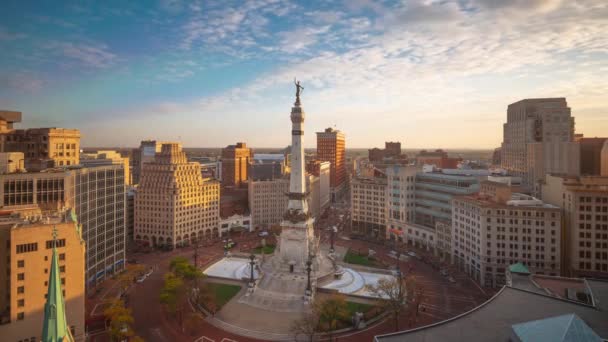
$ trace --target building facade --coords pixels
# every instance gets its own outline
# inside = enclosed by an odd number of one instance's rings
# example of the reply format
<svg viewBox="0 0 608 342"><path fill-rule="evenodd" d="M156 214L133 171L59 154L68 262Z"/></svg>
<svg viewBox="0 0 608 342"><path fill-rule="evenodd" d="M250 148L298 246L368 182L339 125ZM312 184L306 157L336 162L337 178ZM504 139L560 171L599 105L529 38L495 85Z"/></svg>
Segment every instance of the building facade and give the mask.
<svg viewBox="0 0 608 342"><path fill-rule="evenodd" d="M542 199L547 202L562 208L564 217L564 228L562 236L563 242L563 263L566 275L571 276L598 277L604 278L608 277L608 177L596 176L570 176L548 175L542 188Z"/></svg>
<svg viewBox="0 0 608 342"><path fill-rule="evenodd" d="M251 224L254 229L265 229L280 223L287 207L288 199L286 195L289 191L289 177L284 177L271 180L263 180L257 181L251 180L248 184L248 200L251 219Z"/></svg>
<svg viewBox="0 0 608 342"><path fill-rule="evenodd" d="M322 132L317 132L317 160L330 162L330 184L332 200L333 201L340 199L345 192L347 177L346 172L345 149L345 135L340 131L331 128L327 128Z"/></svg>
<svg viewBox="0 0 608 342"><path fill-rule="evenodd" d="M219 237L219 202L220 194L219 183L210 179L204 180L201 175L200 164L195 162L188 162L180 143L163 143L161 150L156 156L155 160L144 164L135 200L135 220L134 227L135 241L152 246L167 246L186 245L198 240L206 240Z"/></svg>
<svg viewBox="0 0 608 342"><path fill-rule="evenodd" d="M139 148L133 150L132 154L132 158L131 178L132 184L139 184L141 172L144 164L148 162L154 161L156 154L160 152L163 142L161 141L150 140L141 141Z"/></svg>
<svg viewBox="0 0 608 342"><path fill-rule="evenodd" d="M68 169L43 172L13 173L0 176L0 205L4 207L9 206L38 206L43 210L57 211L67 208L74 208L83 227L82 234L87 246L86 261L86 271L87 287L94 285L115 272L124 269L126 248L125 185L123 165L111 165L88 168L76 167Z"/></svg>
<svg viewBox="0 0 608 342"><path fill-rule="evenodd" d="M80 234L80 229L77 223L70 220L66 213L57 213L50 216L42 214L39 208L34 206L29 208L21 207L17 211L7 215L7 209L0 219L0 246L0 271L3 276L0 282L0 334L2 341L41 341L49 283L54 244L57 250L57 259L61 294L65 301L65 313L71 334L76 341L85 341L85 244ZM54 228L56 232L56 245L54 241Z"/></svg>
<svg viewBox="0 0 608 342"><path fill-rule="evenodd" d="M351 229L352 233L376 239L386 239L386 201L388 188L386 178L372 178L356 177L351 180L350 186L351 202Z"/></svg>
<svg viewBox="0 0 608 342"><path fill-rule="evenodd" d="M387 189L385 205L387 220L387 230L386 237L392 240L403 242L407 241L406 230L407 232L406 224L413 222L414 218L415 202L415 181L417 172L419 171L417 167L409 165L405 166L399 165L394 165L386 169L387 183Z"/></svg>
<svg viewBox="0 0 608 342"><path fill-rule="evenodd" d="M580 163L577 153L578 149L574 142L574 129L575 122L565 98L544 98L540 99L526 99L510 104L507 110L507 121L503 127L503 142L501 148L501 167L509 171L512 175L521 177L529 188L533 190L536 184L540 180L548 173L561 173L576 174Z"/></svg>
<svg viewBox="0 0 608 342"><path fill-rule="evenodd" d="M115 165L122 165L125 172L125 185L131 185L131 181L130 158L121 156L121 154L115 151L100 150L94 153L81 153L80 164L83 166L89 168L98 166Z"/></svg>
<svg viewBox="0 0 608 342"><path fill-rule="evenodd" d="M251 148L248 148L246 144L242 142L238 142L237 144L228 146L222 149L221 155L222 169L222 186L233 186L240 187L247 181L249 169L253 154Z"/></svg>
<svg viewBox="0 0 608 342"><path fill-rule="evenodd" d="M416 156L416 165L433 165L438 168L443 169L455 169L462 160L461 158L455 158L449 157L447 152L438 148L437 150L433 151L421 150Z"/></svg>
<svg viewBox="0 0 608 342"><path fill-rule="evenodd" d="M548 204L528 195L512 193L508 185L486 181L482 183L480 194L474 195L460 196L453 198L452 223L452 262L482 285L492 287L505 285L505 271L509 265L521 262L533 273L551 275L560 275L562 266L560 261L561 249L561 211L558 207Z"/></svg>

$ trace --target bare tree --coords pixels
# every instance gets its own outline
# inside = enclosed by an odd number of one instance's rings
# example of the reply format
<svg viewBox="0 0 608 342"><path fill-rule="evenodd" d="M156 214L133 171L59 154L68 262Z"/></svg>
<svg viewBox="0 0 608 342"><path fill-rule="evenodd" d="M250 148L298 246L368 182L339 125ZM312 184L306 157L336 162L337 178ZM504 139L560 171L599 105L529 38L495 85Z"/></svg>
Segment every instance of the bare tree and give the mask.
<svg viewBox="0 0 608 342"><path fill-rule="evenodd" d="M390 312L393 317L395 325L395 331L399 331L399 319L407 304L407 294L408 292L402 276L399 273L398 276L393 278L381 278L376 285L366 285L367 289L372 293L374 297L378 298L379 305L386 311Z"/></svg>
<svg viewBox="0 0 608 342"><path fill-rule="evenodd" d="M314 310L305 313L302 318L293 322L291 329L291 331L294 335L294 340L299 341L301 337L305 337L309 342L313 342L315 338L316 333L320 331L319 327L320 323L320 319L318 313Z"/></svg>

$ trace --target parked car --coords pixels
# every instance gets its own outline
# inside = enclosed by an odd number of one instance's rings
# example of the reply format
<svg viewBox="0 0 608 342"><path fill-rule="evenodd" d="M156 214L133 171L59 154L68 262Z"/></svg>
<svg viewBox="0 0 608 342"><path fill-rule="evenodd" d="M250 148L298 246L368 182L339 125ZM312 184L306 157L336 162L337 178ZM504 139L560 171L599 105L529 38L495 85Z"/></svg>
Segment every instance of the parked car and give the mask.
<svg viewBox="0 0 608 342"><path fill-rule="evenodd" d="M455 279L454 278L450 276L449 278L448 276L448 281L451 283L456 283Z"/></svg>
<svg viewBox="0 0 608 342"><path fill-rule="evenodd" d="M440 272L441 275L444 276L444 277L449 275L448 271L446 269L442 269Z"/></svg>
<svg viewBox="0 0 608 342"><path fill-rule="evenodd" d="M138 278L136 280L137 283L143 283L145 281L146 277L146 275L143 275Z"/></svg>
<svg viewBox="0 0 608 342"><path fill-rule="evenodd" d="M270 234L266 231L260 231L262 232L258 233L258 236L261 237L265 237L269 235Z"/></svg>

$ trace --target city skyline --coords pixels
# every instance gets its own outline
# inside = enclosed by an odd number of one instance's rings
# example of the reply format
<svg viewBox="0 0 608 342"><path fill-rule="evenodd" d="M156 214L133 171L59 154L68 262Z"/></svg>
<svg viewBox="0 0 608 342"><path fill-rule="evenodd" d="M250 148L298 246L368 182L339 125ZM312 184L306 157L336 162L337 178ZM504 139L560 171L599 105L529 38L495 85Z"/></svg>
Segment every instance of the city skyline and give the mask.
<svg viewBox="0 0 608 342"><path fill-rule="evenodd" d="M560 1L409 1L405 3L358 1L311 4L267 0L243 3L160 1L156 3L109 3L85 8L76 4L52 5L9 3L1 15L0 44L7 53L0 56L0 108L24 112L24 122L17 127L51 126L81 129L83 146L136 146L144 139L178 140L188 147L221 147L240 140L259 147L287 146L290 138L280 133L288 129L287 110L293 100L292 78L298 77L306 88L301 99L308 112L309 132L335 126L347 135L349 149L382 146L385 140L402 141L404 148L494 148L500 146L507 105L524 98L565 97L576 120L576 132L595 137L608 130L608 105L602 101L608 87L608 42L602 33L608 31L607 6L601 1L572 2ZM305 140L305 148L315 147L313 137Z"/></svg>

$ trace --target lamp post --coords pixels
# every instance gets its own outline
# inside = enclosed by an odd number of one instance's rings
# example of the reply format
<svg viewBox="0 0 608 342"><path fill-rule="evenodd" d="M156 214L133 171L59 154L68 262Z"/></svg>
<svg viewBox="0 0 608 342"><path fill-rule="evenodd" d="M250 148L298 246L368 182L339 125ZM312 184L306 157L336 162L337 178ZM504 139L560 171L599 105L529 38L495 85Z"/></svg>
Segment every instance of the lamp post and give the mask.
<svg viewBox="0 0 608 342"><path fill-rule="evenodd" d="M337 230L336 226L332 226L331 230L330 231L330 242L331 244L330 249L330 253L334 253L335 249L334 248L334 244L335 234Z"/></svg>
<svg viewBox="0 0 608 342"><path fill-rule="evenodd" d="M250 275L250 279L252 286L254 282L254 271L255 259L255 255L253 254L251 254L249 258L250 258L251 271Z"/></svg>
<svg viewBox="0 0 608 342"><path fill-rule="evenodd" d="M311 268L312 262L310 258L309 258L306 263L307 267L306 269L307 273L307 284L306 293L307 295L311 295L312 294L311 283L311 278L310 276L311 272Z"/></svg>

